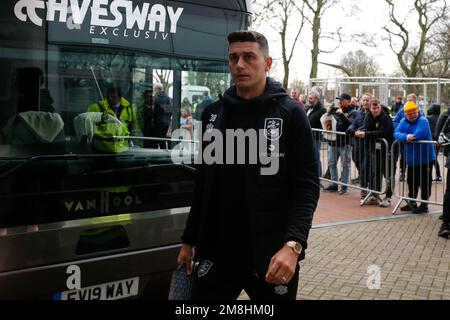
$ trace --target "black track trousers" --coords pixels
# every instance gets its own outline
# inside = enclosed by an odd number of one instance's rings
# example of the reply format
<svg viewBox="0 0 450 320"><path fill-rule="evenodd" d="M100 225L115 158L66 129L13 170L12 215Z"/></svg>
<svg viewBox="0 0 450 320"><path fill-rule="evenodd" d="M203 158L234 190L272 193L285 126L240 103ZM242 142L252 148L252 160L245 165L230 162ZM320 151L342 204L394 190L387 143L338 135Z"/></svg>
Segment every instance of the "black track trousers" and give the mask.
<svg viewBox="0 0 450 320"><path fill-rule="evenodd" d="M265 275L259 275L252 271L238 261L227 262L218 260L213 258L202 258L193 272L193 284L191 294L191 300L236 300L239 296L242 290L245 290L251 300L269 300L282 301L295 300L299 281L299 264L290 282L286 285L277 285L271 284L265 281Z"/></svg>

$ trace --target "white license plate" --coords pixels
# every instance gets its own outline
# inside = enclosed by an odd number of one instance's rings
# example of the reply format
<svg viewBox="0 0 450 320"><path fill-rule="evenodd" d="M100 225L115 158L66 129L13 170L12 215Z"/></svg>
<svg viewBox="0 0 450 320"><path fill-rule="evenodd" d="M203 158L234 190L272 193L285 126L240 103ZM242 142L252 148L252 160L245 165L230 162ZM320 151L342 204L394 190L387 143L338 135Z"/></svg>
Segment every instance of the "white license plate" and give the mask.
<svg viewBox="0 0 450 320"><path fill-rule="evenodd" d="M138 295L139 279L140 278L137 277L92 286L76 290L72 290L60 292L53 295L53 300L116 300Z"/></svg>

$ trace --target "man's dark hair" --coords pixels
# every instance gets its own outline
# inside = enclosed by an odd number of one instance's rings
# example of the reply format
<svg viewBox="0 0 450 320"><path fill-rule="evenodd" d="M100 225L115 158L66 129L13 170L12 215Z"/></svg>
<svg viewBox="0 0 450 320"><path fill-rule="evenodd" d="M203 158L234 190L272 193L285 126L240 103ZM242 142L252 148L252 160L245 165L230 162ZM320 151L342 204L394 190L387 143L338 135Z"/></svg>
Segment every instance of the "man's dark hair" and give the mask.
<svg viewBox="0 0 450 320"><path fill-rule="evenodd" d="M371 101L371 105L376 106L381 105L380 100L376 99L372 99Z"/></svg>
<svg viewBox="0 0 450 320"><path fill-rule="evenodd" d="M265 56L269 56L269 49L268 42L265 36L255 31L241 30L230 33L227 37L229 45L230 44L238 42L254 42L258 43Z"/></svg>
<svg viewBox="0 0 450 320"><path fill-rule="evenodd" d="M122 97L122 93L120 88L116 86L109 86L107 90L107 94L108 96L112 94L116 94L120 97Z"/></svg>

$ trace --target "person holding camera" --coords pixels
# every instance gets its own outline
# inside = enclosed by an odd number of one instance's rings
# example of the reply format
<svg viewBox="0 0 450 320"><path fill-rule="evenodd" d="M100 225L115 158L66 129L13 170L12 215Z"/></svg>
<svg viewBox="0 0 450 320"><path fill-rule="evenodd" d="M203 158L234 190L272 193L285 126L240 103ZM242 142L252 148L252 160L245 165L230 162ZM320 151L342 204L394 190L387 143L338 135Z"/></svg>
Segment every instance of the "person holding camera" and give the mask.
<svg viewBox="0 0 450 320"><path fill-rule="evenodd" d="M344 135L337 135L336 140L328 142L328 164L330 171L330 176L333 183L323 190L333 192L338 192L342 195L347 194L348 190L347 186L349 182L351 161L352 157L352 152L351 137ZM327 110L327 114L333 116L336 121L336 131L345 133L357 115L356 110L350 105L351 97L348 93L344 93L337 97L339 101L339 107L329 107ZM340 180L342 185L340 192L336 183L338 181L337 162L340 156L341 159L342 169Z"/></svg>

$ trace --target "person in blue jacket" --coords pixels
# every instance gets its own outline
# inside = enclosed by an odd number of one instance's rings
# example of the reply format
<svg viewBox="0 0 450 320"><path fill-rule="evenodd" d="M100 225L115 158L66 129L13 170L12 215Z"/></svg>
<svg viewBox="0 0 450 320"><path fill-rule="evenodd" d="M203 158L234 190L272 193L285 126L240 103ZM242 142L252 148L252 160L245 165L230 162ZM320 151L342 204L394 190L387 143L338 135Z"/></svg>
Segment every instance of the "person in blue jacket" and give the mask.
<svg viewBox="0 0 450 320"><path fill-rule="evenodd" d="M406 103L404 107L399 110L398 111L395 116L393 121L394 127L397 127L401 120L405 118L404 108L406 105ZM417 106L417 98L416 94L412 93L407 96L407 103L410 102L414 102L418 108L421 116L425 116L425 114L420 106Z"/></svg>
<svg viewBox="0 0 450 320"><path fill-rule="evenodd" d="M417 197L419 186L421 190L421 199L427 201L430 197L432 181L432 166L436 157L433 144L417 143L412 143L415 141L432 141L432 136L429 123L427 119L419 113L419 107L413 101L409 101L403 108L405 116L395 129L394 135L395 139L406 144L404 150L406 154L407 172L408 197L413 199ZM406 205L400 209L403 211L412 211L415 213L428 213L428 204L423 202L418 207L415 201L409 201Z"/></svg>
<svg viewBox="0 0 450 320"><path fill-rule="evenodd" d="M401 108L397 110L395 116L393 120L394 128L397 127L401 120L405 118L404 109L403 111L404 106L401 107ZM400 181L404 181L405 173L406 162L403 156L404 152L400 152ZM417 97L415 93L410 93L412 94L408 94L406 98L407 102L411 101L415 103L417 106ZM418 106L420 114L425 117L425 114L421 108L422 107Z"/></svg>

